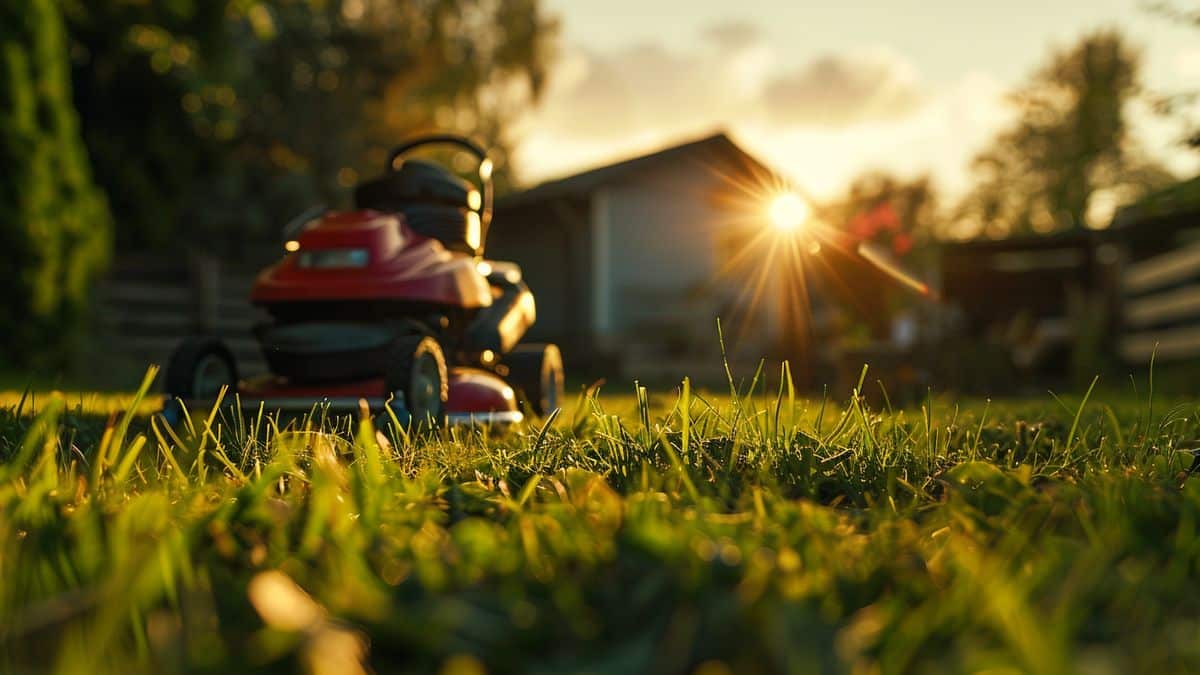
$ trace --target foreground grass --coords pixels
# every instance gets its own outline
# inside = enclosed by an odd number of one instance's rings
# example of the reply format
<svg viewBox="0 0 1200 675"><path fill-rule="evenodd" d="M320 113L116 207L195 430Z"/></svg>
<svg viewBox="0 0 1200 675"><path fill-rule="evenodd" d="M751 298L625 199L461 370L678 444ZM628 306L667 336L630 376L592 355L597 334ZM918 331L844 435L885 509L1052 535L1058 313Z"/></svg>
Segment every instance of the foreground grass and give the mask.
<svg viewBox="0 0 1200 675"><path fill-rule="evenodd" d="M172 431L149 415L154 405L137 396L114 403L42 396L36 416L19 396L0 416L0 670L19 672L362 672L702 673L751 672L1196 672L1200 670L1199 489L1190 478L1197 406L1152 404L1148 397L1119 397L1112 407L1094 398L962 406L935 400L904 411L874 411L854 395L846 405L798 399L784 388L772 395L701 397L685 387L671 395L585 398L558 417L498 435L458 429L420 436L376 431L370 419L325 419L319 414L284 424L198 411L191 425ZM106 405L136 412L107 419Z"/></svg>

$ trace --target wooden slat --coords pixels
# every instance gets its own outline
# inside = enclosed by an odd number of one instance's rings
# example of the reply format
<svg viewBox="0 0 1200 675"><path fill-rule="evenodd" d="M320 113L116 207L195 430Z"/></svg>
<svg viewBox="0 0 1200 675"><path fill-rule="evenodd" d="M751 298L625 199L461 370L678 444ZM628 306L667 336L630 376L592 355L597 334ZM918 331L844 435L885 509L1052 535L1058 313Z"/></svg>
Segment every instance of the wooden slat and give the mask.
<svg viewBox="0 0 1200 675"><path fill-rule="evenodd" d="M130 351L168 354L173 351L183 339L169 336L137 336L135 337L121 338L113 345L124 351ZM239 352L258 351L258 345L253 337L219 337L232 351Z"/></svg>
<svg viewBox="0 0 1200 675"><path fill-rule="evenodd" d="M253 334L253 326L267 318L265 312L249 303L249 295L259 266L243 263L221 263L209 295L201 294L195 268L135 261L121 261L112 269L112 276L98 288L98 324L101 330L97 337L101 345L101 353L131 362L156 363L163 367L182 340L197 333L202 324L223 340L233 353L242 374L253 375L266 372L265 362ZM206 312L209 320L201 321Z"/></svg>
<svg viewBox="0 0 1200 675"><path fill-rule="evenodd" d="M187 312L171 311L140 311L129 306L102 306L96 314L100 324L119 334L133 337L145 333L173 336L183 336L195 332L197 325L196 318Z"/></svg>
<svg viewBox="0 0 1200 675"><path fill-rule="evenodd" d="M100 289L100 296L104 302L115 304L150 304L159 305L190 304L195 302L195 295L189 288L185 286L144 283L109 282L102 285Z"/></svg>
<svg viewBox="0 0 1200 675"><path fill-rule="evenodd" d="M1001 272L1026 274L1035 270L1073 270L1083 265L1086 261L1085 251L1077 247L1063 247L1054 249L998 252L985 259L987 264L993 269Z"/></svg>
<svg viewBox="0 0 1200 675"><path fill-rule="evenodd" d="M1128 301L1125 307L1125 323L1134 326L1144 326L1189 319L1200 319L1200 284L1185 287Z"/></svg>
<svg viewBox="0 0 1200 675"><path fill-rule="evenodd" d="M1148 260L1130 265L1123 278L1123 286L1127 293L1140 293L1194 278L1200 277L1200 244L1193 244Z"/></svg>
<svg viewBox="0 0 1200 675"><path fill-rule="evenodd" d="M196 303L196 295L188 286L147 283L121 282L110 282L101 285L100 296L106 302L121 303L165 305L180 303ZM222 305L252 307L249 298L252 283L225 283L223 279L217 296Z"/></svg>
<svg viewBox="0 0 1200 675"><path fill-rule="evenodd" d="M261 318L253 315L231 316L223 314L217 319L215 329L218 333L223 335L232 334L240 334L251 335L253 327L261 321Z"/></svg>
<svg viewBox="0 0 1200 675"><path fill-rule="evenodd" d="M157 364L165 368L168 360L181 341L181 338L156 336L139 336L128 338L110 339L110 343L105 346L105 352L117 354L133 359ZM265 362L256 342L251 338L222 339L233 354L239 371L243 375L266 372Z"/></svg>
<svg viewBox="0 0 1200 675"><path fill-rule="evenodd" d="M231 292L243 295L247 295L257 278L257 273L250 276L243 275L229 276L223 276L220 281L221 285L222 293Z"/></svg>
<svg viewBox="0 0 1200 675"><path fill-rule="evenodd" d="M1133 363L1148 363L1153 353L1155 358L1164 361L1200 357L1200 326L1188 326L1169 330L1139 333L1122 338L1120 345L1121 356L1127 361Z"/></svg>
<svg viewBox="0 0 1200 675"><path fill-rule="evenodd" d="M133 337L143 334L165 335L175 339L180 339L196 333L200 328L195 317L186 312L139 312L124 308L114 308L102 307L97 313L99 324L110 332ZM216 319L212 329L217 335L252 335L253 327L262 320L255 315L236 315L228 316L224 313Z"/></svg>
<svg viewBox="0 0 1200 675"><path fill-rule="evenodd" d="M242 297L237 299L221 298L218 303L218 311L221 316L230 316L245 317L252 316L264 318L267 316L266 312L258 307L250 303L246 298Z"/></svg>

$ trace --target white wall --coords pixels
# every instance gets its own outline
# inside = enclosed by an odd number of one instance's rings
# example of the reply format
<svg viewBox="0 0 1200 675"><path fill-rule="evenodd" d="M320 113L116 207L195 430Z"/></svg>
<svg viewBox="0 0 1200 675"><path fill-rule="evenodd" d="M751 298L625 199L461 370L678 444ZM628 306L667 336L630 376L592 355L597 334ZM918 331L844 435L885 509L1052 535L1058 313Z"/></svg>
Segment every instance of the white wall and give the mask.
<svg viewBox="0 0 1200 675"><path fill-rule="evenodd" d="M608 252L593 250L593 262L606 264L607 272L597 272L592 279L607 285L607 292L594 289L593 299L608 301L608 308L594 307L596 318L604 321L593 326L606 329L609 344L664 341L663 330L672 333L664 337L675 341L690 340L706 352L717 352L716 309L744 290L742 280L728 276L718 279L716 275L729 256L722 244L723 231L733 227L735 216L721 208L717 195L731 188L716 174L697 162L663 167L629 178L628 182L607 186L593 205L593 246L609 245Z"/></svg>

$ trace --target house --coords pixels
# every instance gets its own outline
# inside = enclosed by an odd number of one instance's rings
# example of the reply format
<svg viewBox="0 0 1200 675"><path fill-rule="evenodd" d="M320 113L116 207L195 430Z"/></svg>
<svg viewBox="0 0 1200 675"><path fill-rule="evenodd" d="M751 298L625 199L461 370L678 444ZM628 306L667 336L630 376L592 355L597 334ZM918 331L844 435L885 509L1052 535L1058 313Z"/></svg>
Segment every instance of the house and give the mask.
<svg viewBox="0 0 1200 675"><path fill-rule="evenodd" d="M573 365L599 373L623 369L644 379L681 372L697 373L722 370L716 318L721 317L729 350L755 361L770 352L779 335L778 275L763 269L766 259L748 261L747 269L726 269L738 250L739 235L763 229L764 202L784 184L775 173L721 133L548 182L498 201L488 257L518 262L537 299L538 317L529 339L558 342ZM759 303L753 303L755 278L763 281Z"/></svg>

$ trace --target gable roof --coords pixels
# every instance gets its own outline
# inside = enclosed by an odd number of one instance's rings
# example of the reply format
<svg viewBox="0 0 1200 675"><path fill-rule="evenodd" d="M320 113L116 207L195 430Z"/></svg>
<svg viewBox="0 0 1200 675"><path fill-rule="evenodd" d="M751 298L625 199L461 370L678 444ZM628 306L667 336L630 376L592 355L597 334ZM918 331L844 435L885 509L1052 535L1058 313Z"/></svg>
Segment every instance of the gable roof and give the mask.
<svg viewBox="0 0 1200 675"><path fill-rule="evenodd" d="M569 176L544 182L528 189L507 195L498 200L497 208L513 207L535 202L589 194L604 186L624 180L637 173L662 165L676 164L688 160L710 163L721 162L741 172L759 177L777 175L776 173L736 144L723 131L709 136L675 145L647 154L612 163Z"/></svg>

